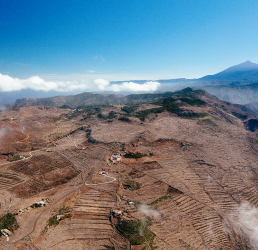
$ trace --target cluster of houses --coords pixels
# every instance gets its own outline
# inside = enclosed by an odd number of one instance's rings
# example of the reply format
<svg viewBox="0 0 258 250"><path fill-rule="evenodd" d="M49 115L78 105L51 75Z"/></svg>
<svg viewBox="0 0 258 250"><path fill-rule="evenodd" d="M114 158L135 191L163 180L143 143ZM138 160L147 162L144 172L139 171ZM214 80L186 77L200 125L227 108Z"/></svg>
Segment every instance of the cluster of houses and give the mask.
<svg viewBox="0 0 258 250"><path fill-rule="evenodd" d="M119 217L123 215L123 212L120 210L112 210L111 212L112 216L117 217ZM131 206L136 204L132 201L127 201L127 203L130 207Z"/></svg>
<svg viewBox="0 0 258 250"><path fill-rule="evenodd" d="M119 164L122 160L122 157L126 155L126 152L122 151L118 153L115 153L111 156L109 160L113 163L115 164Z"/></svg>
<svg viewBox="0 0 258 250"><path fill-rule="evenodd" d="M18 212L14 213L14 215L18 215L23 213L26 212L30 212L31 207L32 208L45 206L48 202L49 204L49 199L47 198L48 199L44 199L40 201L36 202L30 206L23 209L19 209ZM2 235L7 237L7 241L9 241L9 236L13 233L9 230L7 229L4 229L0 230L0 231Z"/></svg>
<svg viewBox="0 0 258 250"><path fill-rule="evenodd" d="M9 230L7 229L4 229L0 230L0 231L2 235L7 237L7 241L9 241L9 236L13 233Z"/></svg>
<svg viewBox="0 0 258 250"><path fill-rule="evenodd" d="M46 205L48 202L49 204L49 199L47 198L48 199L43 199L40 201L36 202L30 206L22 209L19 209L18 212L14 213L14 215L18 215L23 213L26 212L30 212L30 210L31 208L42 207Z"/></svg>

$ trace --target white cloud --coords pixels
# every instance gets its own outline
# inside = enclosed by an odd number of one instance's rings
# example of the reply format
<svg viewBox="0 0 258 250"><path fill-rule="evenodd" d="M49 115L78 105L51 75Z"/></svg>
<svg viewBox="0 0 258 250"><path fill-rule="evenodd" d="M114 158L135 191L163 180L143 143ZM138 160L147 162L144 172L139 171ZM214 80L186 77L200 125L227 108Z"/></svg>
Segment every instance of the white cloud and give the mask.
<svg viewBox="0 0 258 250"><path fill-rule="evenodd" d="M155 81L151 81L140 84L132 82L124 82L120 84L112 84L107 80L98 78L94 80L72 80L68 81L54 80L45 80L38 76L33 76L29 78L25 79L14 78L7 75L0 74L0 92L17 91L25 89L30 89L38 91L46 91L44 92L53 91L65 92L82 91L98 91L125 92L152 92L157 90L161 83Z"/></svg>
<svg viewBox="0 0 258 250"><path fill-rule="evenodd" d="M83 81L80 82L76 81L46 81L38 76L33 76L27 79L25 79L13 78L7 75L4 75L0 74L0 91L4 92L11 91L18 91L24 89L30 89L38 91L40 90L45 91L54 91L67 92L77 90L85 91L86 90L90 87L90 84Z"/></svg>
<svg viewBox="0 0 258 250"><path fill-rule="evenodd" d="M161 83L157 82L150 81L143 84L140 84L132 82L123 82L120 86L119 84L115 84L111 85L113 91L118 92L126 91L133 92L152 92L157 90Z"/></svg>
<svg viewBox="0 0 258 250"><path fill-rule="evenodd" d="M97 79L94 81L100 90L103 90L117 92L152 92L157 90L161 83L154 81L145 82L144 84L140 84L132 82L124 82L121 84L110 84L110 82L104 79Z"/></svg>
<svg viewBox="0 0 258 250"><path fill-rule="evenodd" d="M94 82L98 87L100 90L106 90L104 89L110 85L110 82L104 79L97 79L95 80L94 81Z"/></svg>
<svg viewBox="0 0 258 250"><path fill-rule="evenodd" d="M162 214L158 211L153 209L149 206L145 204L141 204L138 208L139 213L143 216L152 217L150 218L159 219L161 215Z"/></svg>
<svg viewBox="0 0 258 250"><path fill-rule="evenodd" d="M225 231L227 233L231 231L233 229L238 235L243 237L247 237L250 243L253 247L253 248L257 250L258 248L258 209L255 207L246 202L242 202L238 207L237 206L231 215L227 216L224 221Z"/></svg>

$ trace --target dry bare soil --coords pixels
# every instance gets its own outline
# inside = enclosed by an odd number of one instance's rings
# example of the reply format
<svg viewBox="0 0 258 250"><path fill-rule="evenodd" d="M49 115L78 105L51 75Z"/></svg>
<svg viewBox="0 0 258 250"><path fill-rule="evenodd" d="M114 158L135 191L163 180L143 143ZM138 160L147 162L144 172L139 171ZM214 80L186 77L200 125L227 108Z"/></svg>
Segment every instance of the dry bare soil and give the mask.
<svg viewBox="0 0 258 250"><path fill-rule="evenodd" d="M203 116L184 117L167 111L159 113L151 113L143 121L131 114L128 121L117 119L126 115L120 106L104 106L97 109L83 112L40 106L24 107L0 113L0 188L0 214L17 213L16 219L20 227L11 234L8 242L5 236L0 237L0 249L17 249L21 250L38 249L58 250L69 249L153 249L258 249L257 221L258 213L258 169L257 134L246 129L244 122L252 117L240 110L207 94L198 97L205 101L204 105L198 106L184 105L183 111L206 114ZM121 222L141 222L141 230L138 235L139 241L137 246L120 228ZM119 164L111 163L109 157L121 151L139 152L144 157L136 158L123 158ZM135 112L161 107L153 105L139 105ZM29 207L42 199L49 199L45 206L36 208ZM122 216L112 216L112 210L122 211ZM58 223L56 219L57 215L66 216ZM116 112L116 116L107 118L111 111ZM18 213L18 209L23 209L24 213ZM106 170L108 174L98 174ZM100 117L99 112L105 117Z"/></svg>

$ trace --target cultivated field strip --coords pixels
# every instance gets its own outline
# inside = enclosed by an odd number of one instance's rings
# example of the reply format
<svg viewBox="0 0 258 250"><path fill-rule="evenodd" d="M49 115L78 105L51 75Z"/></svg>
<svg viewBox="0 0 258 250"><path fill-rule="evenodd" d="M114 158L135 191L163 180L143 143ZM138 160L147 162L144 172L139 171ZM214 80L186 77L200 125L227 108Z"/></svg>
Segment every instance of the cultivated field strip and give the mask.
<svg viewBox="0 0 258 250"><path fill-rule="evenodd" d="M232 193L240 191L247 188L247 184L251 183L249 181L252 177L251 173L247 171L240 171L232 170L230 169L224 176L221 184L224 186L225 190L226 190Z"/></svg>
<svg viewBox="0 0 258 250"><path fill-rule="evenodd" d="M105 160L105 152L99 152L101 151L94 148L94 150L87 150L89 149L83 150L58 150L58 153L63 156L71 162L76 168L78 170L82 172L84 172L90 169L94 166L99 165L103 165L103 160Z"/></svg>
<svg viewBox="0 0 258 250"><path fill-rule="evenodd" d="M0 188L1 190L11 188L11 187L20 183L24 181L17 175L19 174L8 172L0 172Z"/></svg>
<svg viewBox="0 0 258 250"><path fill-rule="evenodd" d="M194 166L193 170L201 177L203 178L202 183L203 189L210 199L216 206L218 205L220 210L227 212L233 209L234 209L237 204L237 202L230 192L224 187L215 179L210 175L208 174L204 165L196 165L198 166ZM237 178L234 179L237 180Z"/></svg>
<svg viewBox="0 0 258 250"><path fill-rule="evenodd" d="M47 190L53 187L67 182L72 179L78 175L78 171L76 171L71 163L63 157L54 152L41 152L40 155L33 156L29 159L15 162L10 167L11 170L25 175L27 176L27 181L19 185L11 188L13 193L20 197L26 198L39 193L43 191Z"/></svg>
<svg viewBox="0 0 258 250"><path fill-rule="evenodd" d="M218 206L219 211L229 211L236 207L236 201L208 174L202 168L202 172L197 166L197 174L189 167L182 167L178 170L178 162L168 161L163 161L158 163L163 167L161 169L145 170L142 172L151 177L161 180L185 193L186 194L173 194L172 197L173 202L177 207L179 215L188 219L192 226L194 231L201 237L202 241L196 240L196 236L192 238L193 233L188 234L184 231L183 235L183 239L179 236L174 239L175 242L168 238L162 238L162 233L157 236L173 245L176 241L178 246L180 238L181 249L187 249L188 244L195 249L202 249L200 242L203 241L208 248L209 249L232 249L232 245L224 231L221 217L218 214L214 207ZM162 208L163 214L168 214L173 211L170 203L170 206ZM168 175L168 171L170 175L169 179L163 178L162 174ZM146 176L141 178L147 178ZM182 183L180 188L180 182Z"/></svg>
<svg viewBox="0 0 258 250"><path fill-rule="evenodd" d="M90 239L91 244L89 249L103 249L103 245L106 240L107 243L111 237L112 239L113 232L113 228L109 219L110 213L115 204L114 196L99 191L97 190L91 189L86 192L82 194L73 207L74 215L72 218L69 229L69 231L75 239L87 241L85 243L85 248Z"/></svg>
<svg viewBox="0 0 258 250"><path fill-rule="evenodd" d="M200 234L196 231L191 222L190 218L181 212L179 207L176 205L175 201L171 199L160 203L158 207L161 212L162 210L162 214L163 219L157 223L152 226L152 230L154 231L157 236L155 242L156 240L156 245L164 247L160 249L168 249L183 250L188 249L199 250L203 250L208 249L204 242Z"/></svg>
<svg viewBox="0 0 258 250"><path fill-rule="evenodd" d="M182 182L188 190L183 189L185 193L189 194L190 196L195 198L201 202L206 204L210 206L211 205L218 205L222 211L227 211L233 209L237 203L231 195L215 180L207 173L203 166L198 165L191 168L182 166L180 169L178 162L173 162L163 161L159 163L166 169L169 169L170 173Z"/></svg>
<svg viewBox="0 0 258 250"><path fill-rule="evenodd" d="M251 205L258 207L258 193L256 189L254 188L256 187L251 187L253 188L245 189L242 193L242 197L245 199L243 200L247 200Z"/></svg>
<svg viewBox="0 0 258 250"><path fill-rule="evenodd" d="M202 238L206 245L209 246L209 249L232 249L232 246L224 232L223 225L221 218L217 213L216 210L212 209L185 195L181 194L176 196L173 200L178 207L181 212L180 214L187 217L190 221L196 231Z"/></svg>
<svg viewBox="0 0 258 250"><path fill-rule="evenodd" d="M140 202L144 203L149 204L156 200L156 199L160 198L161 195L166 195L168 189L168 185L163 182L151 177L147 175L144 176L139 178L137 178L133 179L141 184L141 188L139 190L135 191L140 198Z"/></svg>

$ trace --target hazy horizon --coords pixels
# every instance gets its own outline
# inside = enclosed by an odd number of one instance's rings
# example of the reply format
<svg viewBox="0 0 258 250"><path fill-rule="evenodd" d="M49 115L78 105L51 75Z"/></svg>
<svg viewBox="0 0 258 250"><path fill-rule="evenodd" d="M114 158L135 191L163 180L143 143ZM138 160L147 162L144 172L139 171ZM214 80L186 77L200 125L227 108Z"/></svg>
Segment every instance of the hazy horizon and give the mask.
<svg viewBox="0 0 258 250"><path fill-rule="evenodd" d="M258 6L255 1L230 0L226 2L221 0L209 2L184 0L179 2L164 0L157 2L153 0L134 1L112 1L112 3L104 1L70 1L66 0L61 3L50 1L38 1L33 4L27 0L21 2L16 0L11 1L3 0L0 18L0 25L2 33L0 44L0 91L16 91L27 89L64 92L83 91L113 91L117 92L128 91L132 92L147 91L152 92L158 90L158 79L173 79L182 78L193 79L217 73L229 67L247 61L258 62L258 57L253 53L257 45L257 34L253 32L258 24L257 17ZM128 83L129 80L146 80L145 84ZM109 83L113 81L127 81L119 86Z"/></svg>

